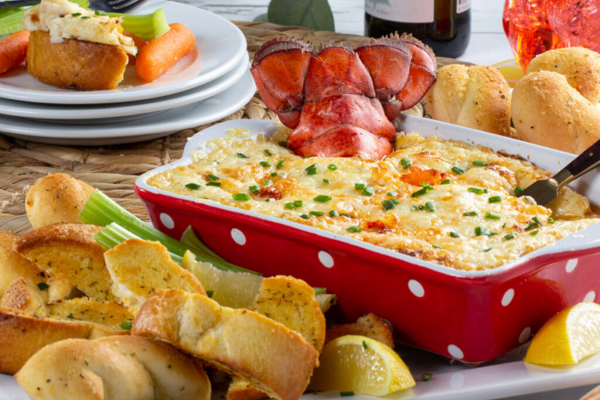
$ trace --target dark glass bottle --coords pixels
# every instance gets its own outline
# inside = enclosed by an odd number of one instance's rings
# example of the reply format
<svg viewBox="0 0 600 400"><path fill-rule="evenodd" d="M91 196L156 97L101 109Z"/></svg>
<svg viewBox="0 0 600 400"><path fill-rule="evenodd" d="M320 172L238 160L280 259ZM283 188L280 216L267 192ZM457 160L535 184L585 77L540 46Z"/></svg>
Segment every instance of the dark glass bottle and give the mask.
<svg viewBox="0 0 600 400"><path fill-rule="evenodd" d="M377 38L395 32L401 33L405 32L411 34L431 47L436 55L455 58L463 54L469 44L471 25L471 13L470 8L471 0L365 0L365 35Z"/></svg>

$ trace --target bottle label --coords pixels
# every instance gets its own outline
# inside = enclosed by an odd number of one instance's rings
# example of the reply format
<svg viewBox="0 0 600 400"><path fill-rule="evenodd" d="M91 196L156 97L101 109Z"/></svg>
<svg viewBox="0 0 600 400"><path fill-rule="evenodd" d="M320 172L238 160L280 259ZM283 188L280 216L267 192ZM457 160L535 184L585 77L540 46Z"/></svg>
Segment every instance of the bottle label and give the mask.
<svg viewBox="0 0 600 400"><path fill-rule="evenodd" d="M434 21L434 0L365 0L365 12L374 17L395 22L418 23L430 23ZM470 2L470 0L459 0L459 2Z"/></svg>
<svg viewBox="0 0 600 400"><path fill-rule="evenodd" d="M459 14L469 10L471 7L471 0L457 0L457 14Z"/></svg>

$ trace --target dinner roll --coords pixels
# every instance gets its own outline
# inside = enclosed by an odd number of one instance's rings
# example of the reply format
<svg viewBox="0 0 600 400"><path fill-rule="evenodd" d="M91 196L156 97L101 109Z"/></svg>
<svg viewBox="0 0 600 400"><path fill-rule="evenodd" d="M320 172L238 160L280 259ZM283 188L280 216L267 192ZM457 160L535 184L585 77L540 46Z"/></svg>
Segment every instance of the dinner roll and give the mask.
<svg viewBox="0 0 600 400"><path fill-rule="evenodd" d="M64 173L52 174L40 179L28 190L26 198L26 211L29 220L34 229L57 223L81 222L78 218L79 213L89 198L94 193L94 188Z"/></svg>
<svg viewBox="0 0 600 400"><path fill-rule="evenodd" d="M425 96L427 112L432 118L440 121L459 125L505 136L513 136L510 126L511 98L510 89L506 81L497 69L489 66L468 66L456 64L452 64L439 69L436 82Z"/></svg>

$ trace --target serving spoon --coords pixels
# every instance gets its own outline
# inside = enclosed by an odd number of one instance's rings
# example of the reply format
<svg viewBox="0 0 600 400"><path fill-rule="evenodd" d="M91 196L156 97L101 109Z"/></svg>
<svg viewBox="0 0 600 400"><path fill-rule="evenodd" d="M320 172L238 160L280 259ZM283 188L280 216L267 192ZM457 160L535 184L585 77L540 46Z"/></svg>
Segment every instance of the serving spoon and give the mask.
<svg viewBox="0 0 600 400"><path fill-rule="evenodd" d="M598 140L587 149L564 168L552 177L546 180L541 180L537 181L517 195L517 197L526 196L532 197L538 205L545 206L557 198L559 189L565 185L578 178L600 165L600 140Z"/></svg>

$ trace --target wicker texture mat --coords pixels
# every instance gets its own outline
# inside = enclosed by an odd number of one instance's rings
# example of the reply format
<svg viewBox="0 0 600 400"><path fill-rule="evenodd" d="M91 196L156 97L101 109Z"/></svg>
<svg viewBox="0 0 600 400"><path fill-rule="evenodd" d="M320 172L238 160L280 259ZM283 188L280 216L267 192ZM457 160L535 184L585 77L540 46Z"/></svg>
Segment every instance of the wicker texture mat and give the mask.
<svg viewBox="0 0 600 400"><path fill-rule="evenodd" d="M149 170L180 158L188 137L214 124L208 124L179 132L161 139L125 145L94 147L76 147L56 146L15 139L0 134L0 229L23 233L31 229L26 217L24 204L26 190L38 179L52 172L65 172L101 190L127 209L142 218L147 219L145 209L134 193L133 184L139 175ZM333 41L338 42L343 41L355 46L366 39L362 36L337 34L332 32L319 32L297 27L287 27L266 23L236 22L247 38L250 57L265 42L277 36L288 36L316 43ZM259 97L255 97L241 109L218 122L234 119L276 119L275 114L267 109ZM451 59L438 58L439 67L456 61ZM422 115L422 108L418 105L411 113Z"/></svg>

